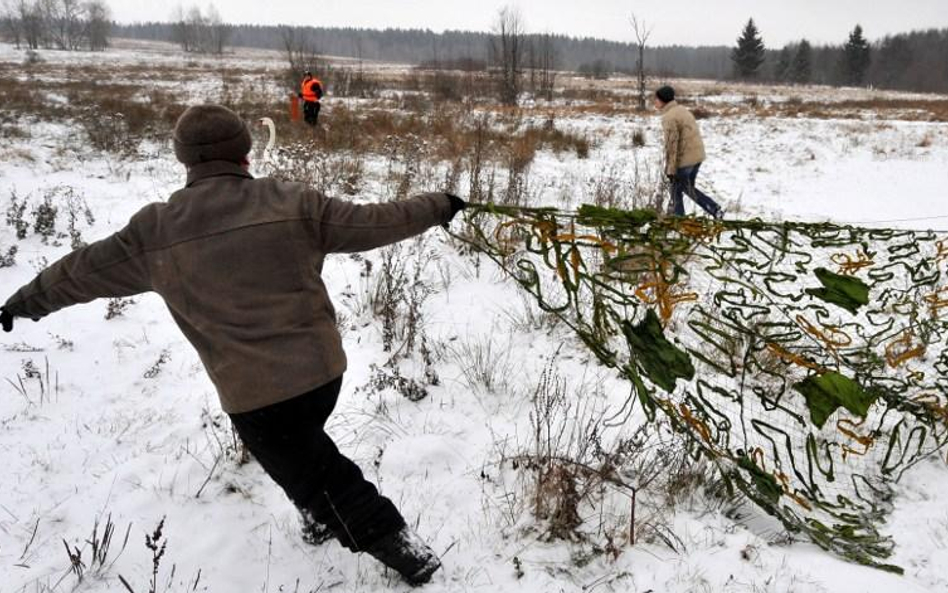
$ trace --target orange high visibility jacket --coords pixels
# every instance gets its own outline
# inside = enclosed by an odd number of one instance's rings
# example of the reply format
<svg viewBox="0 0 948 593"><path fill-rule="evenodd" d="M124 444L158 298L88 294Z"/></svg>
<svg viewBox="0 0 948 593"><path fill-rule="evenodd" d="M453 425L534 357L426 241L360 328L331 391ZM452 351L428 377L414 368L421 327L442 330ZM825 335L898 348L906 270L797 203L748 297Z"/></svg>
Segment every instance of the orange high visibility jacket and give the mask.
<svg viewBox="0 0 948 593"><path fill-rule="evenodd" d="M301 94L304 101L309 102L318 102L323 94L321 81L314 77L308 79L304 79L301 85Z"/></svg>

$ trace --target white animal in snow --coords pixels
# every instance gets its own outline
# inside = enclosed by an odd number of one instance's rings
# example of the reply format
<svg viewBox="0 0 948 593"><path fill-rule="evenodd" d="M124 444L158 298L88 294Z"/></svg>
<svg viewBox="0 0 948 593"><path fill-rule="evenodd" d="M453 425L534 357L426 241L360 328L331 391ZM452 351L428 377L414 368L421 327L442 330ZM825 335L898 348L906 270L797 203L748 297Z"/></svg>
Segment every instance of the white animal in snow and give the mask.
<svg viewBox="0 0 948 593"><path fill-rule="evenodd" d="M260 170L272 177L290 181L306 181L308 172L316 155L314 153L314 145L305 143L294 143L287 146L276 147L276 124L270 117L262 117L258 119L258 125L267 127L268 133L267 142L261 154Z"/></svg>

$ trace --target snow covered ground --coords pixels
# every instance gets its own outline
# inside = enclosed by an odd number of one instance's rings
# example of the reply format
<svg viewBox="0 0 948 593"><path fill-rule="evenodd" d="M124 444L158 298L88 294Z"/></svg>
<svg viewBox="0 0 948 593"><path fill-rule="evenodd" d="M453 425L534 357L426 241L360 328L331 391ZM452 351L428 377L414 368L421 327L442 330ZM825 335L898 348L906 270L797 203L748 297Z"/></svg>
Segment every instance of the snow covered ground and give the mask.
<svg viewBox="0 0 948 593"><path fill-rule="evenodd" d="M655 538L630 546L619 540L617 553L592 551L590 543L547 542L538 538L526 476L508 462L533 446L530 397L554 353L567 394L581 409L618 412L629 388L594 362L562 327L551 326L488 261L457 254L441 230L432 230L421 240L404 243L397 255L423 268L423 278L435 291L425 302L425 330L440 381L421 402L370 386L371 366L385 364L381 326L366 307L372 288L362 259L338 255L327 260L325 276L342 321L349 368L329 431L442 556L444 567L426 591L811 592L948 591L948 508L940 498L948 485L946 460L933 459L913 469L900 484L895 511L885 529L898 543L893 561L907 571L901 577L845 562L806 542L785 543L779 528L760 517L741 521L700 499L690 499L654 518L674 534L673 547ZM301 542L295 509L255 463L238 464L228 425L200 363L156 295L141 295L110 320L104 300L68 309L36 323L18 320L13 333L0 335L0 593L44 591L368 591L409 589L372 559L351 554L333 542L314 548ZM948 124L878 119L741 118L713 117L700 121L709 153L698 183L725 203L730 217L829 220L917 229L948 229ZM149 147L149 157L123 158L90 150L77 127L67 122L30 124L26 135L5 135L0 146L0 199L5 209L14 195L36 207L47 194L62 204L69 187L87 203L95 221L76 223L86 241L113 233L143 204L164 199L183 184L184 172L166 144ZM651 183L660 177L658 120L627 114L558 117L557 125L595 139L588 159L542 151L532 166L530 188L538 201L570 208L590 199L602 182ZM16 265L0 268L0 282L9 294L50 262L70 251L68 236L46 245L36 233L18 241L11 226L1 226L0 253L17 245ZM96 54L42 52L49 63L172 64L185 61L177 53L145 45ZM616 492L605 520L592 510L583 519L616 535L628 527L627 500ZM279 68L276 56L251 52L227 59L226 67ZM215 100L215 86L200 79L178 82L193 100ZM116 526L107 557L96 563L92 553L108 519ZM163 518L164 553L157 564L144 542ZM385 183L370 177L363 193L368 200L385 199ZM0 44L0 66L20 64L23 54ZM82 580L71 567L64 543L86 565ZM630 139L635 129L644 131L645 147L635 148ZM638 412L616 431L626 434L639 422ZM378 268L380 252L365 255ZM332 118L332 99L323 116Z"/></svg>

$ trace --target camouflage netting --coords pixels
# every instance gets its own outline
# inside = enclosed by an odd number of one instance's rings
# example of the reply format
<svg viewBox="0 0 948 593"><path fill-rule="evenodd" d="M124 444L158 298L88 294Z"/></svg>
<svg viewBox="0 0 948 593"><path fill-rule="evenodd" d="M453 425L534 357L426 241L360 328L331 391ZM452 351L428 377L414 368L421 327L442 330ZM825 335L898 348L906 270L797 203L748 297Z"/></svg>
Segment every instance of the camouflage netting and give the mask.
<svg viewBox="0 0 948 593"><path fill-rule="evenodd" d="M575 214L546 209L471 206L461 239L491 257L547 310L561 316L603 364L618 370L632 385L650 419L662 413L709 457L732 484L793 532L802 532L821 546L860 563L900 572L887 562L894 543L879 530L890 507L892 485L913 463L945 449L948 437L948 241L935 233L817 224L658 218L648 211L623 211L584 206Z"/></svg>

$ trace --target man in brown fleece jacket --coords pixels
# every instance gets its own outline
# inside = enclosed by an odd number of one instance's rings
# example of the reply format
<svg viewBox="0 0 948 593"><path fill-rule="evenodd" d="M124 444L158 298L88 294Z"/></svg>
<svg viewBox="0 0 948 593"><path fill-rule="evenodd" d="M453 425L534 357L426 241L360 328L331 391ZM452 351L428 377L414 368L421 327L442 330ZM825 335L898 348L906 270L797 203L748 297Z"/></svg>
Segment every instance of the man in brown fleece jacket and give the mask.
<svg viewBox="0 0 948 593"><path fill-rule="evenodd" d="M717 220L723 217L723 211L719 204L696 187L695 183L700 167L706 156L704 144L694 116L675 100L675 90L669 86L663 86L656 91L654 105L660 111L665 145L665 172L670 185L673 213L677 216L684 216L683 193L687 195L706 212Z"/></svg>
<svg viewBox="0 0 948 593"><path fill-rule="evenodd" d="M163 298L174 320L197 351L218 392L222 406L250 451L302 512L305 530L314 541L329 533L351 550L368 552L413 584L426 583L441 564L436 555L411 531L391 501L380 494L353 462L341 454L322 427L335 406L347 362L335 323L335 313L320 273L328 253L364 251L399 241L451 220L466 204L458 197L440 193L422 194L406 201L361 205L330 198L301 184L253 178L247 171L251 139L247 126L234 112L217 105L191 106L179 119L174 131L175 156L187 167L187 184L166 202L146 205L117 234L72 252L47 268L7 300L0 315L4 331L10 331L16 316L37 319L74 304L153 291Z"/></svg>

